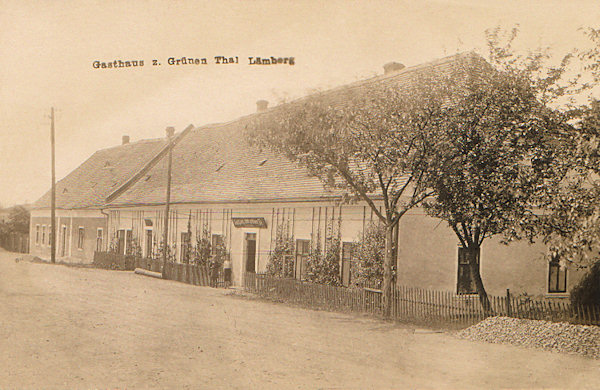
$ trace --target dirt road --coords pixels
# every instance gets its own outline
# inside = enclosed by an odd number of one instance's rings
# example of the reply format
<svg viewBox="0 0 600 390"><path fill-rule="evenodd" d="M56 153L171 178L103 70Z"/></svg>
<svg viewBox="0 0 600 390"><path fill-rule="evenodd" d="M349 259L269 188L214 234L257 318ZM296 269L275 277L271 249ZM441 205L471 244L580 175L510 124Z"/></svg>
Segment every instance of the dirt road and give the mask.
<svg viewBox="0 0 600 390"><path fill-rule="evenodd" d="M135 275L131 272L107 271L14 261L16 254L0 252L0 388L73 388L134 389L141 388L206 389L325 388L348 389L431 388L597 388L600 381L600 362L589 358L459 340L448 334L428 332L354 316L306 310L229 296L226 291L199 287Z"/></svg>

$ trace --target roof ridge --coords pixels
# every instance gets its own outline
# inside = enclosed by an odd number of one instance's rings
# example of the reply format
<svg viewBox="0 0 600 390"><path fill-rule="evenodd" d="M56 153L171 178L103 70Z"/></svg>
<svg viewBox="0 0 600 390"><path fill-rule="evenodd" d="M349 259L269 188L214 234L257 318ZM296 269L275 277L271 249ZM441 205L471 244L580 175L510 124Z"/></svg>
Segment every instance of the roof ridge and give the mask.
<svg viewBox="0 0 600 390"><path fill-rule="evenodd" d="M97 153L103 151L125 147L129 145L137 145L139 144L157 142L163 140L163 138L158 137L156 138L152 138L142 139L124 144L110 146L96 150L94 153Z"/></svg>
<svg viewBox="0 0 600 390"><path fill-rule="evenodd" d="M483 58L473 50L470 50L439 58L426 62L406 67L399 71L393 72L389 74L381 74L376 76L327 89L322 91L314 92L297 98L287 102L283 102L264 111L250 113L229 121L205 124L195 128L198 130L204 130L212 128L224 127L234 123L248 119L254 116L259 116L288 105L300 102L314 96L325 95L349 88L356 88L373 83L388 80L423 69L430 66L438 66L459 58L465 58L469 56Z"/></svg>

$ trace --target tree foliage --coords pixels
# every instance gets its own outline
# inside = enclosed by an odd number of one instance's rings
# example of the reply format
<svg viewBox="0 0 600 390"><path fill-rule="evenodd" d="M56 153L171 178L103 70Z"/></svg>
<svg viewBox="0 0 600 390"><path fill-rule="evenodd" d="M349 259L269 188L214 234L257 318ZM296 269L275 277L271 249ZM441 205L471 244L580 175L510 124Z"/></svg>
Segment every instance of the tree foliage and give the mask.
<svg viewBox="0 0 600 390"><path fill-rule="evenodd" d="M593 305L597 306L600 305L600 260L591 266L589 270L579 282L571 291L570 294L571 302L576 305L585 305L583 306Z"/></svg>
<svg viewBox="0 0 600 390"><path fill-rule="evenodd" d="M25 207L17 205L11 208L10 209L7 222L0 223L0 233L5 233L14 232L26 234L29 233L30 213Z"/></svg>
<svg viewBox="0 0 600 390"><path fill-rule="evenodd" d="M320 240L318 240L315 246L311 251L306 262L306 279L311 282L336 286L341 286L340 267L341 243L339 237L335 236L328 239L325 250L322 249Z"/></svg>
<svg viewBox="0 0 600 390"><path fill-rule="evenodd" d="M352 269L352 283L358 286L366 286L374 288L381 288L383 277L383 266L385 254L385 230L380 223L370 223L362 233L361 238L356 244L354 254L355 262ZM391 272L395 275L395 266Z"/></svg>
<svg viewBox="0 0 600 390"><path fill-rule="evenodd" d="M600 188L600 103L591 96L588 104L570 108L566 113L572 126L567 140L563 139L555 155L555 161L560 164L567 173L562 176L554 176L551 185L545 187L539 202L545 213L536 221L532 231L542 237L549 246L549 258L559 258L562 264L568 263L577 267L588 267L600 259ZM581 63L586 83L574 90L581 92L589 90L596 93L600 76L600 30L590 29L584 30L592 45L577 56Z"/></svg>

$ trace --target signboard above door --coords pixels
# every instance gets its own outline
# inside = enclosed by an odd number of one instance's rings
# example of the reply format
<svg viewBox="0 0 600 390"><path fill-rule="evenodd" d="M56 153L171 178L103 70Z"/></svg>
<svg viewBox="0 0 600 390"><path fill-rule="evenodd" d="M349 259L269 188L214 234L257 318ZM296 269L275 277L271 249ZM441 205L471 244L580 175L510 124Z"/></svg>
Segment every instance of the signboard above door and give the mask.
<svg viewBox="0 0 600 390"><path fill-rule="evenodd" d="M267 228L266 220L262 217L249 217L245 218L239 217L233 217L232 220L233 223L236 228Z"/></svg>

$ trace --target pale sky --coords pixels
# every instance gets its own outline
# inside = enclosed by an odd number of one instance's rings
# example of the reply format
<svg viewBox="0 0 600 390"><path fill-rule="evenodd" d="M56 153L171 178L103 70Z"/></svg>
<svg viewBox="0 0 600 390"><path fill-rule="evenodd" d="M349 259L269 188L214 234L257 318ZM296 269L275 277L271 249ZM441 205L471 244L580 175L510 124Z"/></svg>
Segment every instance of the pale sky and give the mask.
<svg viewBox="0 0 600 390"><path fill-rule="evenodd" d="M229 121L256 111L256 100L265 99L271 103L304 95L315 89L325 89L381 74L383 64L394 60L411 66L465 50L485 50L484 30L498 25L509 28L519 22L521 46L533 48L539 45L550 45L560 51L588 42L577 28L589 26L600 27L600 1L478 1L472 0L404 1L102 1L0 1L0 206L36 201L50 186L49 107L56 107L57 180L64 177L97 150L120 144L122 135L130 135L132 143L139 139L163 137L167 126L175 126L178 132L187 126ZM248 56L295 57L295 65L248 66ZM144 60L144 67L121 69L94 69L92 65L95 60L106 62L120 60ZM208 65L167 66L167 57L208 58ZM215 65L214 56L240 57L237 65ZM157 59L162 65L152 66L152 59Z"/></svg>

